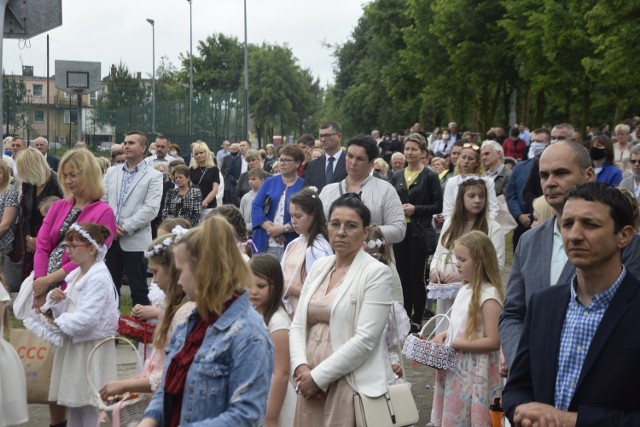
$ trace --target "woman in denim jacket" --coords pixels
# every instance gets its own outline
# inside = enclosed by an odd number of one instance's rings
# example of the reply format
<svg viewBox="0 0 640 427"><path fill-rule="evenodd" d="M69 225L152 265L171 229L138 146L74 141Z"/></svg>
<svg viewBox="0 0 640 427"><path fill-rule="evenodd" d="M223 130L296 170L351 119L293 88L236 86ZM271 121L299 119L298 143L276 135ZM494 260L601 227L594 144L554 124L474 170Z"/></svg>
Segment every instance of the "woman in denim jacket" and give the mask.
<svg viewBox="0 0 640 427"><path fill-rule="evenodd" d="M139 426L174 426L183 425L232 426L258 426L264 422L266 406L273 369L273 350L262 317L251 308L246 290L253 284L252 272L242 259L232 228L224 218L216 216L206 220L201 226L186 233L175 246L175 263L180 273L179 282L188 297L196 303L196 308L186 322L178 327L168 346L162 385L153 397Z"/></svg>

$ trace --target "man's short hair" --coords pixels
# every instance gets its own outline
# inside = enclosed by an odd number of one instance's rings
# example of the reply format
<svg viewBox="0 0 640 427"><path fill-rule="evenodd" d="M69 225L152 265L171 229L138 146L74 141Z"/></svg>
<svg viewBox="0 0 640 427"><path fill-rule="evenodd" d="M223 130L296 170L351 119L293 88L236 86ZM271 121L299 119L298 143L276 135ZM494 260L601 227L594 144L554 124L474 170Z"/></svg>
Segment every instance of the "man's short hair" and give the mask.
<svg viewBox="0 0 640 427"><path fill-rule="evenodd" d="M394 152L391 156L391 161L393 161L393 159L397 157L401 157L403 160L404 162L405 158L405 157L403 153L399 152Z"/></svg>
<svg viewBox="0 0 640 427"><path fill-rule="evenodd" d="M156 137L156 139L159 139L166 140L168 145L172 145L171 144L169 137L167 135L161 134Z"/></svg>
<svg viewBox="0 0 640 427"><path fill-rule="evenodd" d="M571 135L571 139L575 138L575 130L574 128L571 124L567 123L561 123L553 126L554 129L558 129L559 130L563 129L568 131Z"/></svg>
<svg viewBox="0 0 640 427"><path fill-rule="evenodd" d="M320 129L324 129L331 128L335 131L339 133L341 133L341 126L338 122L334 121L326 121L320 125Z"/></svg>
<svg viewBox="0 0 640 427"><path fill-rule="evenodd" d="M368 159L368 162L372 162L379 154L379 150L377 146L375 141L371 136L367 135L356 135L350 139L347 143L347 150L350 146L355 145L364 148L366 154Z"/></svg>
<svg viewBox="0 0 640 427"><path fill-rule="evenodd" d="M125 136L136 135L140 136L142 140L144 146L148 146L148 139L146 133L139 131L131 131L126 133L125 132Z"/></svg>
<svg viewBox="0 0 640 427"><path fill-rule="evenodd" d="M536 134L545 134L547 137L547 141L549 142L551 141L551 137L550 132L548 129L544 128L537 128L531 133Z"/></svg>
<svg viewBox="0 0 640 427"><path fill-rule="evenodd" d="M303 144L312 149L315 143L315 139L312 135L308 134L304 134L298 138L296 142L298 144L302 143Z"/></svg>
<svg viewBox="0 0 640 427"><path fill-rule="evenodd" d="M618 233L623 227L629 226L633 226L634 211L629 198L616 188L608 184L600 182L589 182L587 183L579 184L565 192L565 203L571 199L580 199L592 202L598 202L608 206L610 215L614 222L614 233Z"/></svg>
<svg viewBox="0 0 640 427"><path fill-rule="evenodd" d="M640 155L640 144L636 144L630 148L630 156L635 155Z"/></svg>
<svg viewBox="0 0 640 427"><path fill-rule="evenodd" d="M482 143L481 148L490 147L496 152L497 152L501 160L504 160L504 150L502 146L496 141L492 140L486 140Z"/></svg>

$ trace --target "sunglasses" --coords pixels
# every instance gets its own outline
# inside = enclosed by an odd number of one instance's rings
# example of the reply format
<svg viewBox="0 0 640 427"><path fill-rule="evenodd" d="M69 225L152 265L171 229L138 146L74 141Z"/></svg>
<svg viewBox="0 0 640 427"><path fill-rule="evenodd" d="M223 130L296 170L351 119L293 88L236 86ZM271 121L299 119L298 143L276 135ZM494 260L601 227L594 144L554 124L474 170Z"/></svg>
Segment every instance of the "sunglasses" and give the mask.
<svg viewBox="0 0 640 427"><path fill-rule="evenodd" d="M477 145L472 143L465 143L463 146L463 148L470 148L474 150L475 151L479 151L480 149L481 148Z"/></svg>

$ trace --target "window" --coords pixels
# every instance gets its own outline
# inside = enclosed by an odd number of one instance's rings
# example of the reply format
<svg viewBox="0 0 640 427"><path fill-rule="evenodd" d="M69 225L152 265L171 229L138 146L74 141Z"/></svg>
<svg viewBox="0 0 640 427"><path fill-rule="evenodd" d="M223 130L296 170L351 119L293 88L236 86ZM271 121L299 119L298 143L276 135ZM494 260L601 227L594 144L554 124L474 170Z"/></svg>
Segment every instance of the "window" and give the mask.
<svg viewBox="0 0 640 427"><path fill-rule="evenodd" d="M42 123L45 122L45 116L44 111L40 110L35 110L34 113L34 122L38 123Z"/></svg>
<svg viewBox="0 0 640 427"><path fill-rule="evenodd" d="M33 84L32 91L33 98L34 97L43 97L43 85L41 84Z"/></svg>
<svg viewBox="0 0 640 427"><path fill-rule="evenodd" d="M77 110L65 110L64 113L64 123L67 124L77 124Z"/></svg>

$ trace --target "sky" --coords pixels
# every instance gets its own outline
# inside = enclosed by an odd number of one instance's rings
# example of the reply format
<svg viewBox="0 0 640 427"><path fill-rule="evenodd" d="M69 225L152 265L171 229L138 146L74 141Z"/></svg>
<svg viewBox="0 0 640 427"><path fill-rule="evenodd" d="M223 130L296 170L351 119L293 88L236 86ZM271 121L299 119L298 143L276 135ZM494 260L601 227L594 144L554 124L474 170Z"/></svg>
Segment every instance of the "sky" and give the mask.
<svg viewBox="0 0 640 427"><path fill-rule="evenodd" d="M63 21L61 26L50 31L50 75L55 74L55 60L86 61L101 61L102 77L107 76L111 64L124 63L132 73L140 72L146 77L152 75L152 27L145 19L155 20L155 36L156 68L160 63L160 58L165 56L179 68L179 54L189 52L189 4L187 0L62 0ZM367 0L247 0L248 43L260 44L264 42L289 46L302 68L310 68L323 87L332 82L335 59L325 44L336 45L347 41L362 14L362 7ZM193 53L197 55L197 42L214 33L236 36L240 41L244 40L243 0L192 0L193 30ZM4 39L3 67L5 74L21 74L22 65L33 65L35 76L46 76L46 33L26 40Z"/></svg>

